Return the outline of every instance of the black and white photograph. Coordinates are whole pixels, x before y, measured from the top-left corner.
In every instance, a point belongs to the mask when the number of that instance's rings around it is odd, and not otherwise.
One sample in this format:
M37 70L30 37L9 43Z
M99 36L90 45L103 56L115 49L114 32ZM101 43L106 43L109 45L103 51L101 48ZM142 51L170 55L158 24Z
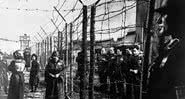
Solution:
M0 0L0 99L185 99L185 0Z

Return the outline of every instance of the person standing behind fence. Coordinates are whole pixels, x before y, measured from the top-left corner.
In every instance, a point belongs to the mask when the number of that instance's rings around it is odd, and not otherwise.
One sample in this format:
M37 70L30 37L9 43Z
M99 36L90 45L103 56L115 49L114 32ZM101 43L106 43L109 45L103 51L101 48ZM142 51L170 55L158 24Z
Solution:
M125 60L127 67L125 71L126 77L126 83L127 81L126 90L126 98L129 99L135 99L133 98L134 96L133 91L133 87L132 83L133 75L132 77L133 72L130 71L132 64L131 65L131 60L133 56L133 54L131 50L132 49L127 48L126 51L124 58L125 56Z
M23 72L25 68L25 61L23 59L23 52L20 50L18 50L13 53L14 59L10 64L8 67L9 71L13 72L12 73L10 80L8 95L8 98L6 99L24 99L24 76Z
M114 68L113 66L113 72L114 70L112 77L113 80L114 78L113 82L114 80L115 84L114 88L116 93L115 92L115 97L113 98L118 99L122 99L126 96L125 89L126 91L125 84L124 86L126 80L126 76L125 75L123 71L122 73L122 68L124 64L123 61L124 63L123 58L122 51L119 49L117 49L115 64Z
M30 77L29 81L31 89L31 92L35 92L37 89L39 81L39 63L37 61L37 55L36 54L32 54L31 59L32 60L31 63Z
M133 54L130 61L130 74L131 78L130 81L131 79L130 83L133 84L132 87L132 95L133 95L132 99L139 99L139 90L140 86L139 88L140 76L140 61L139 52L135 47L132 51L134 52L132 52Z
M63 94L64 96L63 92L64 94L63 87L64 87L63 84L63 80L62 73L63 75L62 71L64 70L64 62L63 64L62 60L59 59L59 56L57 51L54 51L49 59L48 64L46 66L45 72L45 76L46 88L45 99L62 99L64 97Z
M108 89L111 96L113 99L112 95L113 97L116 93L115 85L114 72L115 72L114 69L116 65L115 61L116 63L116 57L115 52L113 47L111 47L108 52L108 65L107 69L108 67L107 71L107 75L109 79L108 80L108 87L109 85Z
M107 66L108 68L107 54L105 48L102 48L101 50L101 54L98 61L98 70L100 85L101 83L100 88L101 92L106 92L107 90Z

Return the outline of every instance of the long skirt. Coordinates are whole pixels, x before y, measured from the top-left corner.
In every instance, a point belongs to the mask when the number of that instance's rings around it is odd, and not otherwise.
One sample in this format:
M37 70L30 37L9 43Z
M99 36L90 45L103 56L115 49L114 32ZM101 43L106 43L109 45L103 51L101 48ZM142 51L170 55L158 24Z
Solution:
M38 87L39 82L39 78L37 74L36 76L36 73L30 72L30 76L29 83L32 90L34 86L35 87Z
M60 78L51 78L53 79L49 79L51 80L47 82L46 86L46 90L45 99L63 99L64 95L63 84L63 80Z
M8 94L8 98L6 99L24 99L24 76L22 72L18 72L20 73L13 73L11 76L10 81Z

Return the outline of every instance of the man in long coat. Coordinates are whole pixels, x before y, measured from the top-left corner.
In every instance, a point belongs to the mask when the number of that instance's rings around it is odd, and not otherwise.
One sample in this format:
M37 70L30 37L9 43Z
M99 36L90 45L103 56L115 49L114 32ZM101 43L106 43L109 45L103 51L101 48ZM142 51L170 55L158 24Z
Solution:
M176 91L175 87L178 86L184 86L185 84L185 76L184 78L185 72L185 12L184 14L185 8L185 1L183 0L163 0L162 6L158 9L156 11L161 14L161 16L163 28L161 33L166 36L171 36L171 39L163 45L162 49L159 50L159 56L156 60L153 66L152 66L150 80L149 78L148 95L149 95L147 99L177 99Z

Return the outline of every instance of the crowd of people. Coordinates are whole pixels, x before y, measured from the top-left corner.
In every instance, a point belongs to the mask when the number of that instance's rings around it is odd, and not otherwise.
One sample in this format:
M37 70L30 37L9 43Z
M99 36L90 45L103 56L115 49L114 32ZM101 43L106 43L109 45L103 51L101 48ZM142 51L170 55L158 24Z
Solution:
M24 99L25 85L24 72L27 70L25 66L26 64L26 63L23 56L23 51L19 50L18 50L13 53L13 59L8 66L2 59L0 56L1 62L0 60L1 70L0 77L2 77L1 80L1 86L5 93L9 95L8 96L7 99ZM60 58L59 60L59 55L57 51L54 51L49 59L45 69L45 76L46 90L45 99L61 99L64 94L63 95L64 90L63 83L63 75L64 65L62 60ZM38 88L39 81L39 77L40 67L39 63L37 59L37 55L36 54L32 54L31 59L31 64L30 73L29 86L30 92L36 92ZM11 73L10 81L8 81L8 74L6 73ZM7 82L9 82L9 85L8 84Z
M184 45L185 41L185 17L184 11L185 9L185 4L184 0L158 0L162 3L159 8L154 10L156 14L157 12L160 19L158 25L160 27L158 35L158 43L156 47L158 51L158 56L154 60L151 66L150 72L149 83L147 87L148 88L147 93L148 94L146 99L176 99L177 93L174 87L181 85L185 85L185 60L184 62L185 55L184 51L185 49ZM127 49L123 49L111 48L107 50L106 48L102 48L100 54L97 54L96 62L98 67L98 73L100 84L100 92L110 95L114 99L139 99L139 94L141 67L143 61L143 55L139 48ZM0 80L1 87L8 95L8 99L24 99L24 77L25 63L22 52L18 50L13 53L14 58L8 67L7 64L2 58L2 54L0 53ZM45 99L58 99L62 97L63 85L63 72L65 68L63 61L59 59L58 52L54 51L49 59L45 69L45 73L46 91ZM37 55L32 55L30 75L30 88L32 92L37 90L39 81L38 77L39 69L39 64L37 61ZM77 76L81 76L83 68L83 56L82 52L79 52L76 61L78 64ZM10 82L8 79L8 74L9 70L11 73ZM8 89L8 84L9 81L9 87Z
M112 97L120 99L120 98L127 97L127 99L135 99L139 98L139 87L138 87L140 80L140 76L141 60L140 53L137 48L131 49L127 49L124 51L119 50L121 49L116 49L116 53L115 54L115 50L112 48L109 49L107 53L104 48L103 48L99 57L97 57L98 71L99 76L100 80L100 85L101 83L100 89L104 92L109 93ZM134 94L134 97L138 97L137 98L133 98L133 96Z
M23 51L19 50L18 50L13 53L13 59L10 63L10 65L4 57L4 55L2 52L0 55L0 74L1 80L0 78L1 89L3 89L4 93L9 95L7 99L24 99L24 92L25 86L24 81L25 81L24 77L25 65L26 63L23 56ZM30 77L29 81L31 92L35 92L37 89L38 85L39 81L38 83L39 68L39 64L37 60L37 55L35 54L33 54L31 58L32 59L31 63L32 65L30 71Z
M142 51L140 51L139 47L134 48L130 49L129 48L122 50L111 47L108 50L104 48L101 49L101 52L96 54L96 63L98 68L97 71L99 77L100 87L101 88L99 88L102 93L108 94L115 99L121 99L125 97L126 98L127 96L127 99L139 99L139 89L140 75L140 71L142 59ZM82 52L79 52L76 61L78 64L77 77L80 76L83 63L83 56Z

